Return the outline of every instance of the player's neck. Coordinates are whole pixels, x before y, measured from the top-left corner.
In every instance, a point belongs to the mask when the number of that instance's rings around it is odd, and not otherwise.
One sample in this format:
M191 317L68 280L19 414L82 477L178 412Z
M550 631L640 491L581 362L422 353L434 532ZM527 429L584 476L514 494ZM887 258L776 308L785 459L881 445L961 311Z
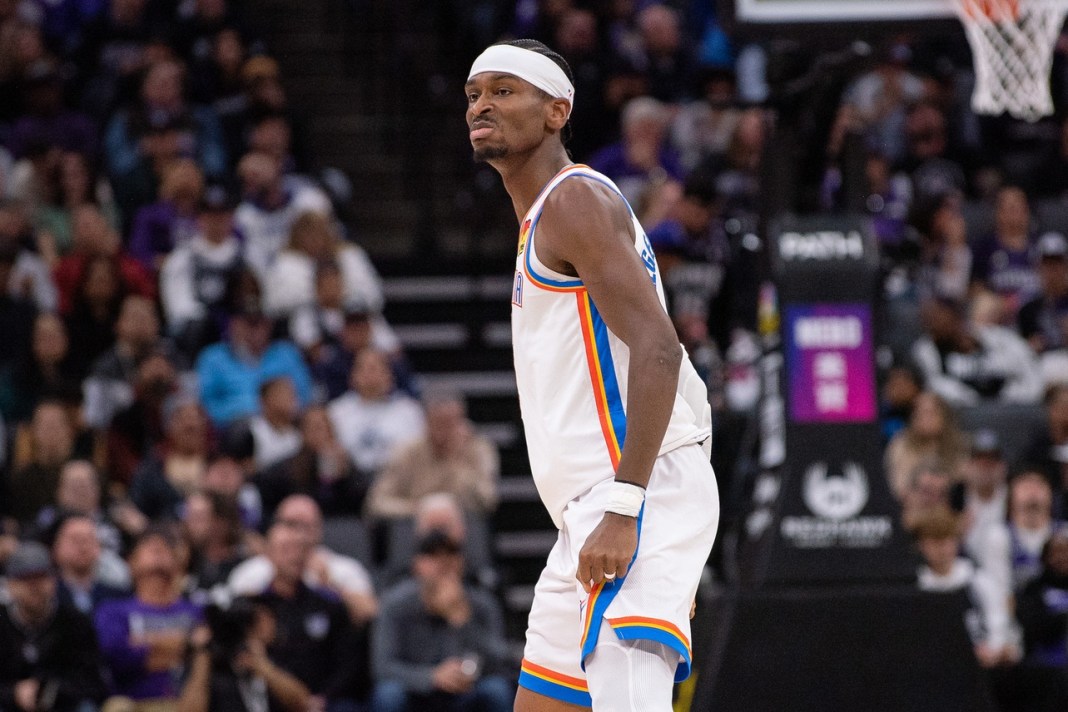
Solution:
M518 221L521 221L546 185L565 167L572 163L563 147L559 146L551 153L535 152L516 160L495 166L501 174L505 188L511 197Z

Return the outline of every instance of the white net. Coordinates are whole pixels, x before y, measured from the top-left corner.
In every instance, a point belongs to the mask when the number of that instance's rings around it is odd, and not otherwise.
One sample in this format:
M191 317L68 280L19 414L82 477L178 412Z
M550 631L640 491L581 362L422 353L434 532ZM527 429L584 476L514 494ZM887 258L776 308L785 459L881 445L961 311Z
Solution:
M973 55L976 75L976 84L972 99L973 110L982 114L998 114L1006 112L1016 118L1032 121L1053 113L1054 109L1049 87L1049 79L1055 42L1061 31L1068 8L1068 0L952 0L966 31Z

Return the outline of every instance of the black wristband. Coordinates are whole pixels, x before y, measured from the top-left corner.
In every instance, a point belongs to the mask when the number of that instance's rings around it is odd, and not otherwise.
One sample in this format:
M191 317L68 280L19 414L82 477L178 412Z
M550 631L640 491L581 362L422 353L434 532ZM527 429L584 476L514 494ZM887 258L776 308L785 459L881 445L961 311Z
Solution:
M638 487L642 489L643 491L647 489L646 486L640 484L635 482L626 480L616 479L615 482L626 484Z

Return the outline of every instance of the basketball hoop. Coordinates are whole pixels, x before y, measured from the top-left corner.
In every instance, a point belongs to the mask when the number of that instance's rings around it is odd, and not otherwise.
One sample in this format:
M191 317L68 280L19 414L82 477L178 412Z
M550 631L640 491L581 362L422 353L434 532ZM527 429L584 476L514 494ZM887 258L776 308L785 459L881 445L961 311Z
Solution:
M951 0L964 27L973 53L976 81L972 101L972 108L979 114L998 114L1006 112L1016 118L1032 122L1053 113L1054 109L1049 87L1049 79L1055 42L1061 31L1068 8L1068 0Z

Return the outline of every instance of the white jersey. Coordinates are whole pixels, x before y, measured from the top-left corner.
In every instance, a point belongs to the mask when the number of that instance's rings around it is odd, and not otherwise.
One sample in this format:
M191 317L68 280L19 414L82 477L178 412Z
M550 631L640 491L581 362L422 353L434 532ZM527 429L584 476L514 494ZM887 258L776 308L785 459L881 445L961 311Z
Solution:
M559 529L567 503L615 474L626 436L629 349L606 325L580 279L554 272L540 263L536 251L536 231L546 198L561 181L576 178L604 183L626 201L612 180L584 165L568 165L544 187L522 221L512 301L512 324L514 356L519 398L533 476L541 498ZM686 356L681 367L673 411L660 450L661 455L684 445L711 439L711 414L705 385ZM631 211L635 235L635 248L647 270L663 307L665 299L656 260L642 226Z

